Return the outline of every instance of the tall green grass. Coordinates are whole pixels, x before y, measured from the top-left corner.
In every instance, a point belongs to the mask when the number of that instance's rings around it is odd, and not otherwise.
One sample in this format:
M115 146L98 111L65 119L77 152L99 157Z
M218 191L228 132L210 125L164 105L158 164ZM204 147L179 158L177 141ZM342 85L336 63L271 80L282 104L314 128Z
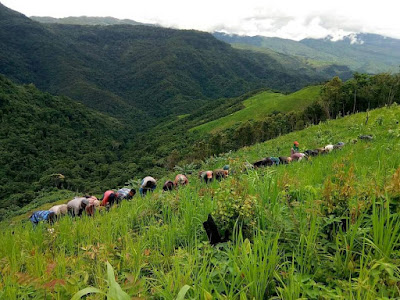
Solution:
M195 130L201 133L211 133L226 129L238 123L253 120L263 120L265 117L274 112L281 112L283 113L302 109L318 99L321 90L321 86L311 86L302 89L294 93L287 95L270 91L261 92L243 102L244 108L227 116L221 118L192 128L191 131Z
M113 267L115 280L124 292L135 299L174 299L178 297L188 299L388 299L399 297L400 275L398 265L400 257L398 201L400 194L398 177L393 176L400 165L400 108L393 107L371 111L366 125L366 114L360 114L331 121L257 145L207 160L202 169L213 169L229 163L233 173L227 180L206 185L200 182L194 175L189 177L190 185L169 193L156 192L145 197L123 202L109 211L97 211L94 218L84 216L74 219L65 216L52 226L54 232L48 231L51 225L41 224L35 228L27 221L16 220L11 224L3 222L0 252L0 299L69 299L80 291L100 291L107 293L110 287L107 262ZM239 220L235 224L231 241L214 247L209 244L202 225L209 213L215 214L221 194L234 195L244 198L251 197L256 200L252 210L254 214L254 226L243 227ZM288 155L293 140L298 140L302 149L313 148L340 141L347 142L343 150L288 165L242 172L244 161L253 161L266 156ZM374 141L351 143L359 134L374 134ZM87 299L99 299L99 294L90 294Z

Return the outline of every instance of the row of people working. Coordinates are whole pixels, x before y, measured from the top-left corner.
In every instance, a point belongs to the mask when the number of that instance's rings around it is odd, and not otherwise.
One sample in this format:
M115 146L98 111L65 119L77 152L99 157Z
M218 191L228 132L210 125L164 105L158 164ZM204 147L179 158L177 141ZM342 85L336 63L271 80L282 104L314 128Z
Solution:
M117 204L123 200L130 200L136 195L136 189L122 188L116 191L112 190L107 190L100 199L92 195L92 196L87 195L82 197L76 197L65 204L56 205L47 210L36 211L29 218L31 222L35 225L42 221L46 221L52 223L59 217L69 214L71 217L81 216L84 211L89 216L93 216L97 208L104 207L108 209L115 204ZM152 176L146 176L141 182L139 190L140 194L144 196L149 192L151 192L155 190L157 186L157 182ZM168 181L164 184L163 189L165 191L170 191L179 186L185 185L189 182L186 176L182 174L178 174L173 181Z
M97 207L104 207L108 208L124 199L131 199L136 193L135 189L123 188L117 191L109 190L104 193L102 198L98 199L94 196L76 197L66 204L56 205L45 211L37 211L31 215L30 220L34 225L42 221L54 222L57 217L68 214L72 216L80 216L84 210L88 216L93 216ZM341 149L345 144L341 142L334 145L330 144L314 150L307 150L300 153L299 144L296 140L291 149L291 156L287 157L267 157L246 166L253 168L283 164L287 164L295 160L301 160L308 157L330 152L335 149ZM207 184L215 179L219 181L227 177L229 172L229 165L225 165L222 169L203 171L199 171L199 178ZM168 180L163 184L163 191L170 191L180 186L187 185L189 182L187 177L182 174L177 174L174 181ZM155 190L157 186L157 182L155 178L148 176L142 179L139 190L140 196L145 196L147 193Z

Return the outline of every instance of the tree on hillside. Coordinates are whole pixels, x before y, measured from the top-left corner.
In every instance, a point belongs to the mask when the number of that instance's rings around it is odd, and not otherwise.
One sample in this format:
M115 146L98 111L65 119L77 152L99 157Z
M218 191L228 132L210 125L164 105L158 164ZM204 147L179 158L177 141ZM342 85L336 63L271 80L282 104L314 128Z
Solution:
M334 117L337 112L341 110L342 88L343 84L341 79L339 77L335 76L332 80L328 81L323 87L321 93L321 97L323 105L324 103L324 108L327 112L330 118Z

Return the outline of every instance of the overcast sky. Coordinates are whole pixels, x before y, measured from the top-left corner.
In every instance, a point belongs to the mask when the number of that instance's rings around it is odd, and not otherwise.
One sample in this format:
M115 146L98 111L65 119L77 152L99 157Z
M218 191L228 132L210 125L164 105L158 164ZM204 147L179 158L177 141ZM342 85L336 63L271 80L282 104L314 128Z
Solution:
M308 37L319 38L331 35L338 38L349 33L358 32L376 33L400 39L400 5L397 0L362 1L342 0L277 0L273 1L263 0L205 0L201 1L179 0L143 0L139 1L133 0L94 1L78 0L0 0L5 5L28 16L50 16L54 17L81 16L110 16L122 19L126 18L145 23L156 23L163 26L184 29L195 29L205 31L221 31L245 35L252 35L274 36L298 40Z

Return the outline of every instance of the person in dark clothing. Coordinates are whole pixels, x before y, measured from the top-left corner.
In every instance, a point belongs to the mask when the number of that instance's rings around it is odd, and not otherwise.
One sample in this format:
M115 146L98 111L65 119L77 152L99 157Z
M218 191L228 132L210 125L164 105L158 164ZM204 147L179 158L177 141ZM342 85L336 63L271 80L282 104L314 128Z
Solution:
M268 158L264 158L254 163L253 164L254 167L257 168L261 167L270 166L274 165L274 162L271 158L267 157Z
M316 156L318 155L318 151L314 150L307 150L303 153L306 154L308 156Z
M103 195L104 196L100 199L101 203L100 206L106 206L111 207L117 200L118 195L115 191L111 190L107 190Z
M219 181L228 177L228 171L226 170L221 169L217 169L213 171L215 179Z
M362 140L370 141L373 140L373 136L371 135L360 135L358 138Z
M343 142L338 142L338 143L334 145L334 149L337 150L337 149L341 150L343 148L344 144Z
M210 183L213 179L213 172L211 171L202 171L199 173L199 177L203 180L204 180L205 183Z
M169 180L165 182L163 186L163 191L172 191L174 188L174 183L171 181Z

